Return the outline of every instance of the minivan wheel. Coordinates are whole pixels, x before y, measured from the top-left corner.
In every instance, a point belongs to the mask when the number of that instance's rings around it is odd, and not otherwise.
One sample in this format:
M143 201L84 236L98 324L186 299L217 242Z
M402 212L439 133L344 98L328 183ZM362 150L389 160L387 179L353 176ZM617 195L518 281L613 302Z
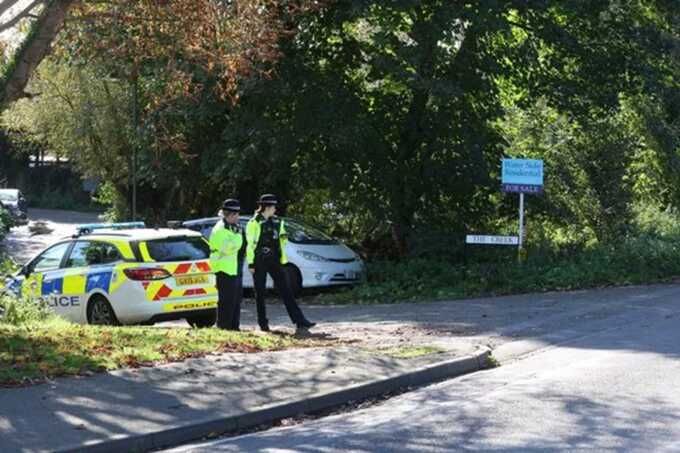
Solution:
M196 315L185 318L189 325L195 328L206 328L214 326L216 321L216 312L211 314L201 315Z
M103 296L95 295L89 300L87 311L87 319L89 324L94 325L118 325L120 324L111 305Z

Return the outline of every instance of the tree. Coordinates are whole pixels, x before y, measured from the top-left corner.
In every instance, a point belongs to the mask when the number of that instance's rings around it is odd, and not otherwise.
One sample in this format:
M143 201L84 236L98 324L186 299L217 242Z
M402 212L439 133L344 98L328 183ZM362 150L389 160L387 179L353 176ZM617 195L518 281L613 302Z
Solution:
M232 92L239 76L252 71L253 63L276 56L276 43L281 33L288 32L285 21L293 13L319 7L320 1L311 2L250 0L226 3L216 0L176 0L171 2L147 0L117 0L102 3L79 0L1 0L0 5L0 32L14 28L23 21L30 21L29 30L19 47L4 68L0 85L0 102L6 104L26 95L24 89L32 73L51 50L51 46L67 21L76 32L69 39L83 38L86 45L79 48L81 52L85 49L91 54L114 56L119 65L125 57L132 66L132 72L124 75L134 77L144 61L160 60L166 63L170 78L175 80L170 86L174 90L186 87L187 77L178 77L186 73L179 67L203 64L206 69L215 73L218 86L225 92ZM184 42L184 59L174 53L172 43Z
M242 151L253 148L306 177L299 180L353 200L355 209L367 209L379 224L389 225L396 249L405 254L417 228L440 226L459 233L479 227L496 211L493 203L504 142L494 125L510 106L526 107L543 98L550 106L586 122L595 113L606 115L617 111L621 93L637 93L669 74L658 51L663 35L657 23L662 11L655 2L507 1L446 2L408 0L388 2L336 1L321 13L308 17L277 67L279 80L265 81L242 96L239 112L245 116L241 127L235 128L229 142ZM255 121L256 111L265 117Z
M34 141L47 144L52 153L68 158L82 175L104 181L114 194L110 199L117 214L122 217L126 214L129 185L129 156L134 143L129 118L127 87L110 81L93 67L72 67L56 64L53 59L47 59L40 67L32 79L28 89L41 95L28 99L19 100L3 113L3 121L6 127L20 132Z
M614 240L629 231L633 218L634 192L637 176L633 170L634 161L644 148L642 141L634 129L635 122L627 105L615 112L591 112L587 119L566 115L548 107L544 101L539 101L534 107L525 109L514 108L509 111L500 127L507 143L506 154L512 157L527 157L541 159L546 163L545 192L543 196L531 198L529 205L532 219L540 218L550 222L546 229L568 231L572 241L594 239L603 242ZM506 213L512 212L506 204Z
M140 182L140 205L144 206L147 219L152 222L198 212L202 205L215 207L218 194L195 183L201 164L200 153L215 142L226 125L228 111L238 102L237 82L259 74L266 77L267 63L278 57L278 40L290 36L287 21L298 12L312 8L317 3L309 3L303 9L294 2L267 2L251 0L230 4L212 0L167 2L121 0L104 4L81 2L72 5L69 19L57 43L58 70L46 69L32 87L32 93L42 93L20 109L13 109L10 114L24 117L24 121L14 120L14 124L46 137L55 150L67 148L71 159L85 174L98 176L108 183L115 200L127 200L133 150L138 150L137 163ZM133 125L130 117L133 90L127 91L128 83L138 92L139 120ZM68 130L66 124L79 130L72 139L60 133ZM111 153L100 161L97 154Z

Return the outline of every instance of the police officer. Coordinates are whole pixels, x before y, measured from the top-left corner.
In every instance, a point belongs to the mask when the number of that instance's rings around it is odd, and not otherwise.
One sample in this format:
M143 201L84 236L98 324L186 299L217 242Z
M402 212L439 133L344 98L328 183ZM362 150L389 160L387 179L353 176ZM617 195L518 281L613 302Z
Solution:
M213 228L209 239L211 252L210 258L211 266L216 276L216 284L218 292L217 326L222 329L240 331L240 313L242 294L242 271L246 245L244 232L239 224L240 202L235 199L228 199L224 202L220 213L222 217Z
M256 299L258 323L262 331L269 331L269 324L266 316L265 295L267 273L271 276L282 298L291 321L300 329L308 329L316 324L306 319L295 300L284 270L283 265L287 263L285 248L287 237L283 220L275 216L278 202L274 194L265 194L260 197L255 215L248 223L246 230L248 267L253 276Z

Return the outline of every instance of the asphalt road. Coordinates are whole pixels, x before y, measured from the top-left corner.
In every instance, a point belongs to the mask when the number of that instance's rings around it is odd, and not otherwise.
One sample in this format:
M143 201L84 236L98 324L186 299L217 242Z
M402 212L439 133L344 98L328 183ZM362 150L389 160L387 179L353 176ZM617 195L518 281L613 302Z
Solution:
M89 223L94 223L99 221L97 214L68 211L43 209L28 209L29 225L12 228L10 233L2 244L12 258L19 264L24 264L33 256L44 249L48 245L64 237L74 234L77 225ZM34 226L37 222L41 222L45 228L43 234L34 234L29 227Z
M595 331L582 327L575 322L563 327L574 331L570 340L515 357L501 367L414 391L367 409L249 435L184 446L171 450L175 453L254 451L277 452L465 451L552 451L556 450L639 451L680 451L680 329L680 303L675 291L666 297L643 304L632 305Z

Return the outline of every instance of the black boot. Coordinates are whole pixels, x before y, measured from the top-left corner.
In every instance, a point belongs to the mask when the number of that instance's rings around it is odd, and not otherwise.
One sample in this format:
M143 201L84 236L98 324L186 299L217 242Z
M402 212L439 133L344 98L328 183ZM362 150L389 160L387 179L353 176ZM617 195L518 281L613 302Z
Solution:
M305 328L305 329L313 327L317 324L315 323L310 321L304 318L303 319L303 320L297 323L297 327L300 328Z
M264 332L270 332L270 328L267 320L266 320L263 322L259 323L260 330Z

